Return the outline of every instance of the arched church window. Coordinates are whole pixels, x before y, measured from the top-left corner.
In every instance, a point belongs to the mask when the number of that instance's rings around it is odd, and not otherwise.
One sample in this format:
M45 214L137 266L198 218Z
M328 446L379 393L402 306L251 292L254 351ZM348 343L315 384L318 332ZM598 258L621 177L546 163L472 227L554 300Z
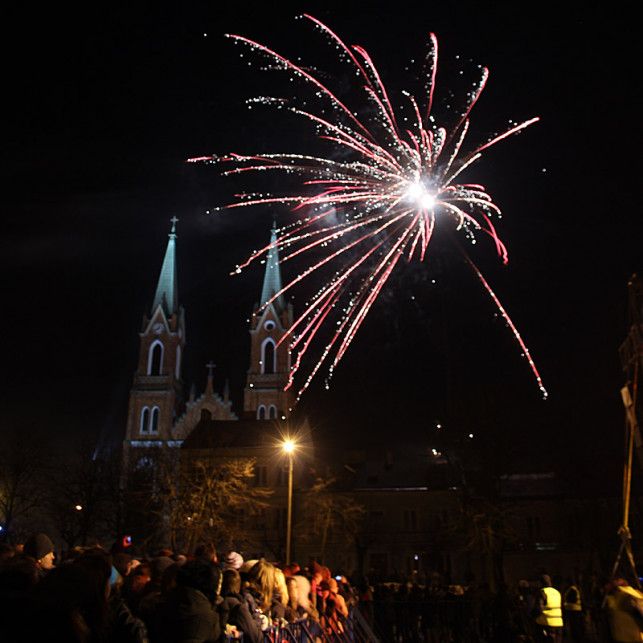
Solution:
M257 419L260 420L266 419L266 409L264 405L263 404L258 407L257 412Z
M148 407L144 407L141 412L140 425L140 434L149 433L150 421L150 411Z
M267 338L262 345L262 365L261 372L265 374L271 374L276 372L276 353L274 340Z
M158 434L159 424L159 420L160 412L159 407L153 407L151 414L150 433L154 434Z
M268 409L268 417L272 419L276 419L277 417L277 409L275 405L271 404Z
M161 375L162 373L163 360L164 348L162 342L156 340L150 347L148 358L148 375Z

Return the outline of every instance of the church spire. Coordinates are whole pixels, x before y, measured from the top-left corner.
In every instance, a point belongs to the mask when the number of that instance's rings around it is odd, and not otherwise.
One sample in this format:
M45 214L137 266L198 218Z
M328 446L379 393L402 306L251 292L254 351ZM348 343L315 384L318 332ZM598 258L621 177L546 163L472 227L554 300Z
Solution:
M177 274L176 257L176 224L178 221L177 217L171 218L172 226L164 259L159 278L152 308L152 314L161 303L167 318L178 311L178 305Z
M271 236L270 247L266 262L266 268L261 296L260 307L264 306L273 297L282 290L281 277L277 244L277 230L276 225L273 221L273 226L271 230ZM283 295L279 295L274 301L275 308L280 311L284 311L284 300Z

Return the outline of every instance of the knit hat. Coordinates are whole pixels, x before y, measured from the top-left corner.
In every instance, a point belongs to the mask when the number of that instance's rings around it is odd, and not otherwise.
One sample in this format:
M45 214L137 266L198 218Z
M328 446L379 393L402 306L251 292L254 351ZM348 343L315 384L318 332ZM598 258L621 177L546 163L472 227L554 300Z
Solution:
M36 533L30 537L24 545L23 551L25 555L29 556L37 561L43 558L48 554L54 551L54 545L50 538L45 533Z
M224 569L226 570L233 569L238 571L244 563L243 557L237 552L232 551L227 554L224 559Z

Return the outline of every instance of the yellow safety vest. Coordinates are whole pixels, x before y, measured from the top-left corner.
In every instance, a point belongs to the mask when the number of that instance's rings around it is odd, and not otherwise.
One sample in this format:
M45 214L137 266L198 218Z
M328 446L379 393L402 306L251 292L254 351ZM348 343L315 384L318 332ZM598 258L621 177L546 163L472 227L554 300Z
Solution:
M577 587L573 585L566 590L564 598L563 606L565 610L574 611L582 611L582 606L580 594ZM572 591L576 591L576 598L575 602L572 602L569 597L569 595Z
M544 598L543 613L535 619L538 624L550 627L563 627L563 622L561 606L561 595L554 587L544 587L540 590Z

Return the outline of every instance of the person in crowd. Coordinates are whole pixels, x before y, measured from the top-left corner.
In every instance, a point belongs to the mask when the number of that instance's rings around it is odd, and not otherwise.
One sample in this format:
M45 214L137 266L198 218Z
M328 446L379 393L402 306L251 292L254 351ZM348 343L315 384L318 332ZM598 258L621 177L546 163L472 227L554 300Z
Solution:
M213 542L204 542L199 544L195 550L194 555L195 558L201 558L216 564L219 562L218 559L216 547Z
M275 566L275 586L273 594L273 603L274 609L273 614L273 618L277 620L291 622L297 620L298 616L296 611L289 606L289 596L286 582L286 578L282 570Z
M76 560L52 569L34 587L27 601L27 616L21 624L19 639L6 639L25 641L62 641L74 643L148 643L147 632L142 622L134 618L118 596L111 596L112 567L109 555L101 550L89 550ZM32 618L36 613L39 618Z
M607 608L609 619L611 637L615 643L631 643L643 641L643 592L633 587L624 578L615 578L608 588L607 601Z
M240 570L244 563L244 558L237 552L231 550L223 559L224 571L232 569L238 571Z
M541 588L536 598L534 610L534 614L536 625L536 631L538 639L542 641L552 641L555 643L562 643L563 624L562 603L560 592L552 586L551 580L549 576L545 574L541 577Z
M263 559L259 559L249 570L247 576L247 586L248 592L255 599L260 610L264 616L266 625L270 625L273 621L281 618L285 618L285 605L287 601L287 596L280 593L277 589L277 568Z
M164 622L159 631L162 635L161 643L206 643L219 641L222 634L218 606L221 600L218 594L220 570L212 561L201 558L186 562L176 573L176 585L168 592L161 616Z
M122 553L117 553L112 555L113 563L114 567L116 568L122 578L125 579L129 575L132 570L132 563L133 559L130 554Z
M584 627L584 617L582 605L581 595L577 585L573 582L571 578L567 578L567 588L564 593L563 598L563 608L564 620L567 631L568 639L573 643L581 643L585 640Z
M310 619L314 621L319 621L319 615L317 611L313 606L310 599L311 589L311 583L308 578L300 574L296 574L287 578L286 581L288 592L288 604L291 609L295 611L299 619Z
M221 594L223 601L219 609L222 630L229 632L231 627L242 633L245 640L255 643L261 643L263 639L263 633L261 627L261 619L256 617L250 611L248 604L241 593L241 578L237 570L228 568L223 574Z
M29 557L35 561L41 571L45 573L54 568L55 561L54 546L50 538L45 534L41 532L33 535L24 543L23 554Z
M320 585L323 579L323 567L316 562L313 562L311 566L311 595L312 603L319 613L323 611L318 603L318 599L321 604L321 592Z
M5 560L0 569L0 641L19 641L25 622L29 620L30 608L27 604L31 592L42 576L42 572L33 559L21 555L17 555Z
M158 604L164 602L166 592L163 591L163 579L166 571L175 564L173 560L163 552L160 552L164 554L151 559L149 566L151 573L150 581L144 586L134 613L147 623L157 611Z
M317 603L320 607L320 614L322 625L326 634L330 637L343 635L344 629L337 606L337 593L333 594L331 590L330 583L323 579L320 584L321 594L321 601Z
M343 618L347 617L349 613L349 609L344 596L340 592L338 583L336 579L331 577L328 582L329 588L329 595L335 602L336 609L339 616Z
M142 599L146 593L146 589L152 579L152 565L148 562L143 562L137 566L124 578L121 593L123 599L133 613L138 613L139 605Z
M491 610L491 618L494 643L512 643L515 630L515 602L510 594L506 583L501 582L492 603Z
M111 588L117 584L118 573L113 565L111 555L101 548L89 548L73 564L86 570L89 575L95 589L93 593L100 598L95 609L97 615L100 610L101 618L106 620L103 638L95 639L109 643L148 643L147 629L142 621L134 616L121 597ZM105 601L101 600L104 595Z

